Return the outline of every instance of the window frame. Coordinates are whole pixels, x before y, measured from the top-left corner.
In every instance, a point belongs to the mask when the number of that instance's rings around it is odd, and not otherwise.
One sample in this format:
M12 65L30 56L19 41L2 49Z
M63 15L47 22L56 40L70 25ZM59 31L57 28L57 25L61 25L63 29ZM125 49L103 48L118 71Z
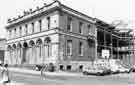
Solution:
M19 29L19 36L22 36L22 26L20 26Z
M48 31L50 28L50 23L51 19L49 15L47 18L47 23Z
M31 23L32 27L32 33L34 33L34 22Z
M42 30L42 20L40 20L42 19L38 20L39 24L40 33Z
M72 56L72 48L73 50L72 40L67 40L67 47L66 45L67 50L66 53L67 51L67 56Z
M27 36L28 33L28 24L25 24L25 32Z
M79 51L78 52L79 56L84 56L84 49L83 42L81 40L79 43Z
M68 17L67 20L67 32L72 32L72 29L73 21L72 17Z
M83 34L83 22L79 22L79 33L82 34Z

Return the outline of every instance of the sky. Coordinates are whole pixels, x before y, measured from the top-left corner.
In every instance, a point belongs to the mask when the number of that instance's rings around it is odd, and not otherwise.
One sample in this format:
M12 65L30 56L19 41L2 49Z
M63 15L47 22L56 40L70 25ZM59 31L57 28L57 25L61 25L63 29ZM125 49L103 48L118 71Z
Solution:
M95 18L95 17L100 19L108 23L113 23L111 22L118 20L116 21L122 20L132 24L133 26L135 23L135 10L134 12L135 4L135 0L58 0L60 1L64 4L76 10L86 14L90 16ZM0 0L0 38L6 37L6 32L5 27L7 23L7 19L10 18L17 17L18 15L22 15L23 11L25 10L29 10L30 8L35 9L37 5L38 7L43 6L43 3L49 3L53 1L51 0Z

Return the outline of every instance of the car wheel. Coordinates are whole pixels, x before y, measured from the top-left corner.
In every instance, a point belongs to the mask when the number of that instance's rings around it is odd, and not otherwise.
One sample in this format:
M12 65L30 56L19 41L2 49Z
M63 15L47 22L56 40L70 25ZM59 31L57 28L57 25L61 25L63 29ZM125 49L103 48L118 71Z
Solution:
M102 75L98 72L97 75L98 76Z

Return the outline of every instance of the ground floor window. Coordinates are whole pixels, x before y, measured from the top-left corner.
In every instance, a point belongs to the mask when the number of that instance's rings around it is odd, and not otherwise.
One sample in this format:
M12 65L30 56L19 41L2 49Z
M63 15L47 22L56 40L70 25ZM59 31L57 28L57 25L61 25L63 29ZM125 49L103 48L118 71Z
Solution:
M72 55L72 40L67 40L67 55Z
M64 66L62 65L60 65L60 70L64 70Z
M83 65L80 65L79 68L79 70L82 70L83 69Z
M67 66L66 70L70 71L71 69L71 65L67 65Z

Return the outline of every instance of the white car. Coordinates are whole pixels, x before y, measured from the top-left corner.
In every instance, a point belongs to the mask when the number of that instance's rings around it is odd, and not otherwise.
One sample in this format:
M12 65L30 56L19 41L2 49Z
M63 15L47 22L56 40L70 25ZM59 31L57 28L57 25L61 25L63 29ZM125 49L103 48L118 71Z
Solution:
M121 66L118 66L118 70L123 73L126 72L128 73L130 70L130 69L125 68Z
M100 75L104 74L104 70L101 70L94 67L86 66L83 68L83 74L86 75L90 74L93 75Z

